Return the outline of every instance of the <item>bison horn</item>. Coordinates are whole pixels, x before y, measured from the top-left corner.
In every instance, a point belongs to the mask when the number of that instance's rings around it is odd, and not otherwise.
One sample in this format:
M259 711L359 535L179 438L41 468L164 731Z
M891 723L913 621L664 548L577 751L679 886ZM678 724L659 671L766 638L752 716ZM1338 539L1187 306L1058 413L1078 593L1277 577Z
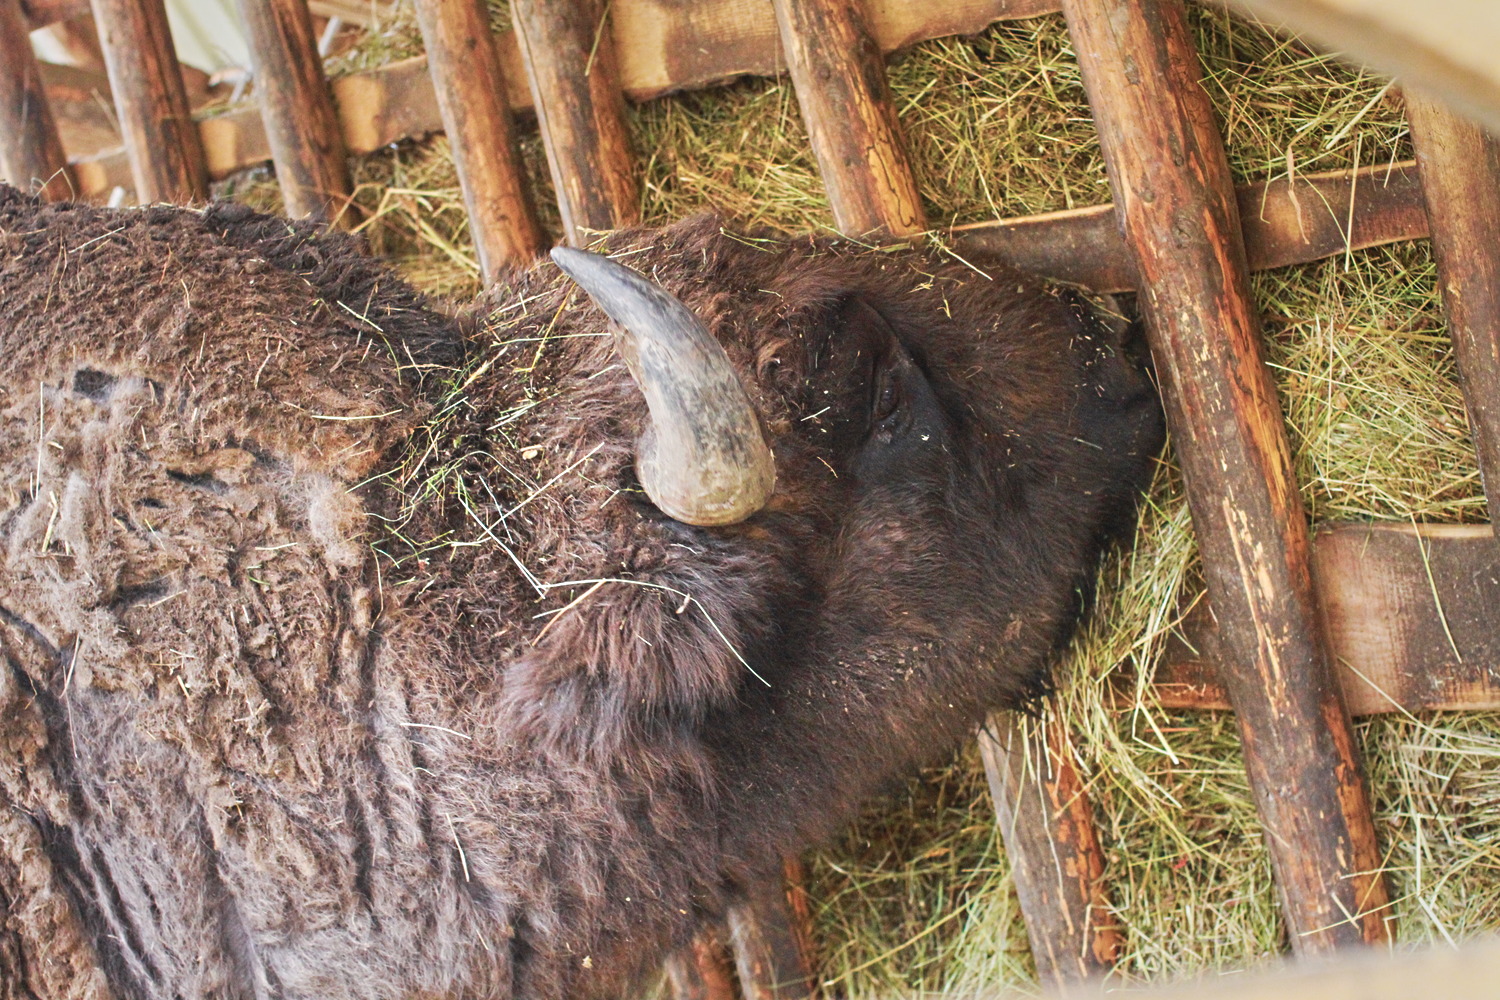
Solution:
M644 489L659 509L683 523L708 526L738 523L764 507L774 488L774 459L749 397L724 349L685 305L644 275L602 255L560 246L551 251L552 258L615 322L615 345L647 401L651 421L637 443L636 469Z

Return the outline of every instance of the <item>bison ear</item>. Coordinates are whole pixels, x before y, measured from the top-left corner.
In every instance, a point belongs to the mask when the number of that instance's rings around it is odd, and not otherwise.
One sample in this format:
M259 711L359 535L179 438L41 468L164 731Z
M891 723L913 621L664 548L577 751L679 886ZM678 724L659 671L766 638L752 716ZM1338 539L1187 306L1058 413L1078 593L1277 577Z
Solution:
M646 399L651 419L637 443L636 469L644 489L659 509L678 520L703 527L741 522L765 506L774 488L774 460L749 396L724 349L684 304L645 276L602 255L560 246L550 252L554 260L615 322L615 346Z

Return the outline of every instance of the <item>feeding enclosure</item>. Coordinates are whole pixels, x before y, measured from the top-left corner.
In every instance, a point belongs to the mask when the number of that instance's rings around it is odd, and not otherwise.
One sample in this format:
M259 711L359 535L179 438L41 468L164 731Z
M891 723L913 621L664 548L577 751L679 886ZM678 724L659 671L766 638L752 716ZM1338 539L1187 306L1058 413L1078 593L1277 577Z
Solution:
M878 804L841 840L802 860L667 966L679 997L880 995L893 989L955 991L1115 974L1131 982L1367 943L1453 940L1500 928L1500 715L1500 566L1482 484L1500 484L1500 145L1449 107L1500 121L1500 101L1457 63L1413 69L1430 93L1338 60L1237 10L1154 0L758 0L313 0L239 0L254 82L241 102L185 86L160 0L0 0L0 162L5 180L51 199L103 199L124 188L142 203L232 198L357 230L426 291L467 292L560 239L582 247L601 231L713 209L738 225L841 233L877 247L915 238L1134 300L1161 376L1173 444L1143 513L1139 540L1105 567L1098 604L1039 719L995 715L967 754ZM28 37L33 28L71 40L75 66L39 65ZM337 51L320 56L316 26Z

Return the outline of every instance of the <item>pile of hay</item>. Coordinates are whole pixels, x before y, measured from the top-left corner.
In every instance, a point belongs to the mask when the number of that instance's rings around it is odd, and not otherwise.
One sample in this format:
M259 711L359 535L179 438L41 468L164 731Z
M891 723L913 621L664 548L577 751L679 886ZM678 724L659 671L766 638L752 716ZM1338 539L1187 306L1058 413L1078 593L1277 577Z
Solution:
M1179 611L1199 590L1193 539L1177 476L1166 468L1148 504L1136 548L1107 566L1099 610L1074 650L1056 706L1072 725L1074 754L1088 786L1109 860L1108 891L1125 938L1122 973L1138 981L1209 968L1240 968L1285 949L1269 868L1243 771L1232 716L1160 710L1146 686L1132 706L1102 696L1120 672L1148 676ZM1485 520L1485 511L1425 242L1380 248L1256 276L1255 289L1293 440L1304 499L1314 519ZM809 859L822 979L832 995L883 996L894 990L950 991L1035 981L1024 933L979 763L973 750L877 804L840 841ZM891 81L934 226L1095 204L1110 197L1077 68L1060 16L998 25L976 37L928 42L891 63ZM1400 941L1453 940L1500 923L1500 717L1471 713L1370 719L1359 726L1372 781ZM1387 80L1352 69L1216 8L1191 11L1237 180L1387 162L1411 156L1400 101ZM631 110L631 124L643 167L642 206L646 221L662 222L711 207L738 222L801 232L829 229L831 220L790 84L784 80L755 80L664 99ZM372 247L397 260L413 282L435 292L466 294L477 287L477 271L447 143L440 137L361 160L355 172ZM406 54L419 44L409 13L399 10L363 51ZM533 127L523 147L540 200L551 192ZM276 200L264 182L240 192L265 207Z

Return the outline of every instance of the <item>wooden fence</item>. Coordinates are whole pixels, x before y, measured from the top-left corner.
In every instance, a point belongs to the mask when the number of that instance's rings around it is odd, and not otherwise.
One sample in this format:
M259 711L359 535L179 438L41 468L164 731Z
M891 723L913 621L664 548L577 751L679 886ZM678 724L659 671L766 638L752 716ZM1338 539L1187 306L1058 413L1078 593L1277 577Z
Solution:
M1026 268L1108 290L1136 290L1158 367L1212 603L1188 624L1193 643L1171 650L1157 680L1164 705L1234 709L1294 952L1305 955L1388 938L1387 893L1349 713L1500 707L1491 669L1500 663L1500 554L1488 527L1341 527L1310 538L1248 288L1248 270L1319 259L1363 246L1431 236L1485 484L1500 484L1500 145L1432 100L1407 95L1417 160L1380 172L1349 170L1234 188L1178 0L1065 0L1062 4L1101 138L1115 204L960 227L950 233L956 245L985 247ZM290 211L340 222L351 212L345 156L440 128L449 135L483 272L537 256L546 242L520 180L511 116L528 107L538 117L568 241L636 220L638 200L622 102L749 73L789 72L839 229L852 235L911 236L927 227L885 78L883 53L926 38L978 30L993 21L1056 11L1051 0L932 0L924 5L854 0L703 0L693 6L649 0L513 0L514 31L490 37L482 0L417 0L428 56L335 80L336 113L315 48L305 0L242 0L261 104L196 122L188 116L160 0L92 0L125 151L64 157L23 28L79 12L79 0L0 0L0 169L49 198L92 196L129 183L142 201L203 199L208 180L271 158ZM1058 722L1040 730L997 716L980 743L1041 978L1054 984L1108 972L1120 942L1103 915L1109 890L1086 790L1071 768ZM815 991L796 861L788 861L788 886L762 886L741 909L668 964L683 999L732 996L727 939L747 997L804 997Z

